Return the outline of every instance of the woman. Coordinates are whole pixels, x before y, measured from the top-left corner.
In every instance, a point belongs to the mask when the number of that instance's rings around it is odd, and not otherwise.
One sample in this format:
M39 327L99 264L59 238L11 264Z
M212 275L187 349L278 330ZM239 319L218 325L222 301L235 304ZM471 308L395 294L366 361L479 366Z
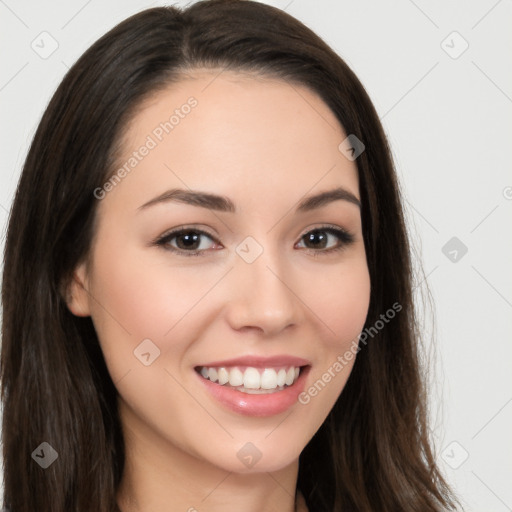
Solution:
M396 178L383 129L362 85L340 57L304 25L278 9L246 0L201 1L184 10L171 7L148 9L124 21L96 42L69 71L46 109L26 160L8 224L3 281L2 384L6 507L13 511L152 511L185 510L436 511L454 509L456 501L436 465L428 435L424 389L420 374L408 244Z

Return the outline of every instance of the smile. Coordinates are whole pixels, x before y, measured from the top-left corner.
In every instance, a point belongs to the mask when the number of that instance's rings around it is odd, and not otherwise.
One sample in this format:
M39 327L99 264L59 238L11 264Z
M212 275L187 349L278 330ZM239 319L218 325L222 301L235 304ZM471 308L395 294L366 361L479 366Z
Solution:
M249 355L236 358L205 362L194 367L194 372L197 376L200 385L208 397L218 406L241 415L257 417L267 417L283 413L298 404L298 396L304 389L309 372L312 366L309 360L289 355L263 356Z
M231 388L244 393L253 394L267 394L281 391L294 384L297 380L300 374L301 366L255 368L250 366L246 367L233 366L235 367L204 367L197 367L196 370L203 378L220 385Z

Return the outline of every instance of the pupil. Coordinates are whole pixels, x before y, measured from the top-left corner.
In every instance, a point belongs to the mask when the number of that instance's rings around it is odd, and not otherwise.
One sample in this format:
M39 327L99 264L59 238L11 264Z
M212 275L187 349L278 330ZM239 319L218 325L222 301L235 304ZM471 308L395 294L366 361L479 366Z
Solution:
M326 239L325 235L320 232L314 232L309 234L309 241L314 243L316 237L317 238L318 238L320 242L325 242L326 240Z
M179 238L178 236L178 240L180 239L185 241L183 245L187 248L189 248L195 244L197 243L199 236L198 234L189 234L194 232L188 232L190 233L182 234Z

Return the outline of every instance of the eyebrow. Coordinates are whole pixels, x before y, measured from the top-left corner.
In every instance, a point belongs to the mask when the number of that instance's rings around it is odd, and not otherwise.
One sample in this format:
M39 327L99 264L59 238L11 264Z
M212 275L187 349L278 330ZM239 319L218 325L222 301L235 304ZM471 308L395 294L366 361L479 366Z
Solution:
M143 210L160 203L177 202L205 208L222 212L236 213L236 209L235 205L228 197L194 190L172 189L163 193L140 206L137 210ZM349 191L341 187L319 193L305 198L300 202L295 211L298 213L307 212L325 206L333 201L342 200L353 204L361 208L361 203L359 199Z

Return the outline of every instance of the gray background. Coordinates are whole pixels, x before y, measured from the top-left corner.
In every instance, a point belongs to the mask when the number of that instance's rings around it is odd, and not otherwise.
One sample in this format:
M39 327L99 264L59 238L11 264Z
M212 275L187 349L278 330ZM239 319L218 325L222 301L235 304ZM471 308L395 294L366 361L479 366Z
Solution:
M415 265L424 269L417 280L418 299L428 283L436 306L423 312L426 340L435 339L435 352L431 352L432 427L440 464L468 511L512 511L512 391L511 380L512 240L510 236L512 201L511 146L512 138L512 69L510 62L512 7L510 0L454 1L399 0L394 2L277 0L264 2L284 9L314 30L344 58L364 84L377 109L389 138L405 195L409 226L416 250ZM1 153L0 166L0 228L3 249L8 213L27 149L45 105L69 67L94 41L121 20L138 11L165 3L130 0L103 2L96 0L26 1L0 0L1 73L0 78Z

